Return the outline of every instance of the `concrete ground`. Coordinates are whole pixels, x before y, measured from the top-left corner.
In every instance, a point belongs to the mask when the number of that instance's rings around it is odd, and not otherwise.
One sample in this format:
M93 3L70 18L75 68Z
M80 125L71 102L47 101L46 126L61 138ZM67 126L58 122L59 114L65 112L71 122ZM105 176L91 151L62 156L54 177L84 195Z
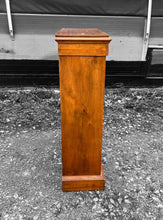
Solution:
M104 121L103 134L103 144L102 159L106 181L105 191L63 192L61 188L61 172L62 168L61 159L61 141L60 118L60 96L58 89L34 88L2 88L0 92L0 204L0 220L43 220L64 219L73 220L104 219L113 220L163 220L163 87L153 88L121 88L105 89Z

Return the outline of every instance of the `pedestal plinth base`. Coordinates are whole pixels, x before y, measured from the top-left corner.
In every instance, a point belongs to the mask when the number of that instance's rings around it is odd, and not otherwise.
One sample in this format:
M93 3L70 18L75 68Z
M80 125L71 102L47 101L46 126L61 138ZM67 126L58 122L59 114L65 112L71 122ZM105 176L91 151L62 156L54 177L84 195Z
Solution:
M105 179L104 175L103 168L101 168L101 174L99 175L90 175L72 176L62 176L62 187L63 191L75 191L98 190L104 190L105 186Z

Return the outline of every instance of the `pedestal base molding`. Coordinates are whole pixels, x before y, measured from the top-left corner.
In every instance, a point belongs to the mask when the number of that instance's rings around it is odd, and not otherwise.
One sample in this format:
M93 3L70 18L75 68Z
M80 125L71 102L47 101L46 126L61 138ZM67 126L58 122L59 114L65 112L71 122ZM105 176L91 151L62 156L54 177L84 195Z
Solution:
M105 186L105 179L104 175L103 168L101 170L101 174L99 175L89 175L71 176L62 176L62 189L65 191L78 191L95 190L104 190Z

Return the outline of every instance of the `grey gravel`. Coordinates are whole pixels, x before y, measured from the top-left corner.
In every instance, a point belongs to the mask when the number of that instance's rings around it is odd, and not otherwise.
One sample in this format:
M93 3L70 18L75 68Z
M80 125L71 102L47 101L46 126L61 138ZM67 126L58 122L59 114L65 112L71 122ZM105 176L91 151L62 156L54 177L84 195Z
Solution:
M62 170L61 151L60 108L60 95L58 89L36 88L2 88L0 92L0 184L0 220L53 220L57 219L80 220L100 219L117 220L163 220L163 87L153 88L122 88L108 89L105 90L103 141L102 159L106 181L105 191L66 192L62 192L61 185L61 174Z

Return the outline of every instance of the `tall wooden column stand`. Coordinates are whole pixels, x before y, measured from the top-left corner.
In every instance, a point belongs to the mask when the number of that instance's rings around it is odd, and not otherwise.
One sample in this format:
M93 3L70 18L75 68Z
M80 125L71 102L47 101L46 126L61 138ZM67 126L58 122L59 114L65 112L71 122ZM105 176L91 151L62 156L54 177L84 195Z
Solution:
M103 116L104 89L105 77L105 71L106 55L108 55L108 45L111 40L107 34L97 29L62 29L55 35L55 39L58 43L59 65L61 100L61 124L62 146L62 160L63 164L62 169L62 187L64 191L93 190L103 190L105 185L105 179L101 162L102 142Z

